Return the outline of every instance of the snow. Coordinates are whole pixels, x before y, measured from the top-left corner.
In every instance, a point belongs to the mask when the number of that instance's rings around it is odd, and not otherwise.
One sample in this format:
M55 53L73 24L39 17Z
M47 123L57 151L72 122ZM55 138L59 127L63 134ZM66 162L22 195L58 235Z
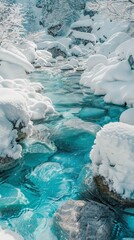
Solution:
M130 38L129 40L125 41L118 46L115 51L116 55L120 57L122 59L127 58L131 55L134 56L134 38Z
M0 228L0 240L24 240L21 236L16 233L12 231L7 229L5 230L4 230Z
M72 65L70 64L66 64L62 66L61 65L61 70L73 70L74 69Z
M79 27L85 27L92 26L93 25L93 21L90 19L81 19L83 20L79 20L73 23L71 26L72 29Z
M94 54L96 55L91 55L88 59L86 64L87 68L86 72L87 71L89 71L93 69L93 66L94 68L97 64L101 63L105 65L109 64L108 63L107 57L103 56L105 55L98 54Z
M77 56L75 57L81 56L85 55L84 54L79 46L73 46L71 50L72 57L73 56Z
M120 122L126 123L132 125L134 125L134 108L129 108L131 109L128 109L121 114L120 118Z
M40 64L40 66L47 66L52 64L47 61L53 56L48 51L44 50L36 50L36 45L29 41L27 41L18 47L9 44L6 49L0 47L0 118L0 129L1 133L0 140L1 143L0 148L0 157L4 158L4 159L8 158L17 159L21 157L22 148L18 141L19 140L26 137L31 135L33 130L33 125L32 121L46 118L46 116L51 114L55 114L55 110L50 99L47 97L41 94L43 87L40 83L32 83L27 79L27 73L33 72L34 68L31 63Z
M93 43L97 42L96 41L96 38L94 34L85 32L81 32L74 30L73 29L73 34L74 38L79 39L87 40Z
M32 72L34 69L32 65L25 59L18 55L17 55L14 53L2 48L0 48L0 60L8 62L14 64L21 66L26 72Z
M133 106L134 104L134 99L133 95L134 87L133 81L134 77L134 72L129 62L129 61L128 57L133 55L134 43L134 39L130 38L129 40L125 41L118 46L113 53L113 57L111 54L108 59L105 55L99 54L97 54L90 56L88 62L87 60L86 69L85 71L82 75L80 80L80 84L82 84L85 86L90 87L95 94L100 95L105 95L104 100L109 103L120 104L124 105Z
M134 126L119 122L111 123L104 126L97 134L96 140L92 150L90 154L90 158L91 158L93 166L93 173L95 177L99 175L105 178L105 182L108 184L109 190L115 192L125 199L130 198L134 199L134 184L133 180L134 158Z
M18 133L21 131L22 134L30 135L32 132L32 124L30 120L30 116L28 110L25 99L18 93L10 89L6 88L7 89L1 88L0 89L0 133L1 131L0 140L1 144L0 145L0 156L4 158L9 157L13 158L14 159L20 158L21 156L22 147L17 143Z
M122 43L130 38L128 34L124 32L118 32L114 34L105 42L104 42L100 48L100 53L105 54L103 55L107 56L114 51L115 51L116 48Z

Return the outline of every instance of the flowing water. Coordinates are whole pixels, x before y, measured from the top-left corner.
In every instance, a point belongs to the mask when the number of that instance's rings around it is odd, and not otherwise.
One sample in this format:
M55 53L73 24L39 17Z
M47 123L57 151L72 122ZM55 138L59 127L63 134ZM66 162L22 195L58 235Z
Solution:
M82 169L87 165L91 164L89 153L93 145L96 134L100 127L109 122L114 121L118 121L120 114L124 111L123 107L105 104L102 97L94 96L90 89L79 86L80 73L71 71L61 72L55 67L36 72L30 77L32 81L38 81L42 83L45 89L44 90L45 95L51 98L58 114L54 116L49 117L43 121L38 121L34 123L39 133L23 143L23 157L20 161L19 165L7 172L2 174L0 179L1 183L0 188L2 199L0 206L1 213L0 220L0 225L4 228L9 227L23 236L25 240L55 240L57 239L51 230L53 215L58 207L66 201L70 199L78 199L80 186L83 178L83 173Z

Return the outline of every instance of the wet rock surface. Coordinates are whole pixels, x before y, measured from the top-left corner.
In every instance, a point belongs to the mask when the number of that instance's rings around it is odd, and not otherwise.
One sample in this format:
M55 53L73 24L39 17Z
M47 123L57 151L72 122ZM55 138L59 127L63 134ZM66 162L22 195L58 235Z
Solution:
M108 207L100 203L96 202L90 200L89 202L78 200L80 201L76 201L72 200L74 201L69 201L64 204L56 213L54 217L54 226L56 230L58 239L61 240L99 240L112 239L112 232L114 224L115 217L115 213L111 211Z
M67 56L67 54L60 49L56 47L51 47L53 48L49 48L48 51L52 53L52 57L55 58L59 56L63 56L61 57L66 58Z

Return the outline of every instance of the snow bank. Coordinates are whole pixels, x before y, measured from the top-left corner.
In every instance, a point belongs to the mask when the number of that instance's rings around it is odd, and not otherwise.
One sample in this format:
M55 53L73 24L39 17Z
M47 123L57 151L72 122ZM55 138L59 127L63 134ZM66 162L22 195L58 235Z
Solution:
M26 72L32 72L34 69L32 65L25 59L18 55L17 55L14 53L2 48L0 48L0 60L3 61L4 61L14 64L21 66Z
M134 199L134 183L133 179L134 159L134 127L127 124L121 123L111 123L104 126L97 134L96 140L90 155L92 161L93 167L93 172L94 176L101 176L105 178L105 180L109 187L109 190L117 193L123 198L129 198Z
M34 68L30 62L40 63L40 66L48 64L48 59L52 57L51 53L44 50L35 52L37 46L33 43L24 43L29 46L26 50L22 44L19 49L9 44L8 49L0 48L0 129L1 133L0 140L1 143L0 148L0 158L3 159L17 159L21 157L22 148L18 141L32 134L32 124L31 120L35 120L44 119L48 115L55 113L55 111L51 101L49 98L42 95L41 92L43 90L43 86L39 83L32 83L26 79L26 72L32 72Z
M104 100L109 103L120 104L131 106L134 106L134 96L133 98L134 85L133 81L134 77L134 72L133 68L134 62L133 63L134 45L134 38L132 38L126 41L125 41L118 46L113 53L113 56L109 56L109 58L108 59L105 55L97 54L89 57L89 58L86 65L86 69L84 73L82 75L80 80L80 84L84 84L83 85L91 88L95 94L100 95L105 95Z

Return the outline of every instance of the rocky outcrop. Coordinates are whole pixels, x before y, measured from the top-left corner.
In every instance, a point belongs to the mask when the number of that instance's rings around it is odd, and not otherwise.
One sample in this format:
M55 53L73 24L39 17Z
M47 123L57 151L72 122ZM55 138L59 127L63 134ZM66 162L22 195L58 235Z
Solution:
M100 203L92 201L86 202L87 201L82 201L78 200L80 201L69 201L64 204L56 213L54 217L54 227L56 231L58 239L59 240L100 240L113 239L113 231L115 216L114 212L113 212L106 206Z

